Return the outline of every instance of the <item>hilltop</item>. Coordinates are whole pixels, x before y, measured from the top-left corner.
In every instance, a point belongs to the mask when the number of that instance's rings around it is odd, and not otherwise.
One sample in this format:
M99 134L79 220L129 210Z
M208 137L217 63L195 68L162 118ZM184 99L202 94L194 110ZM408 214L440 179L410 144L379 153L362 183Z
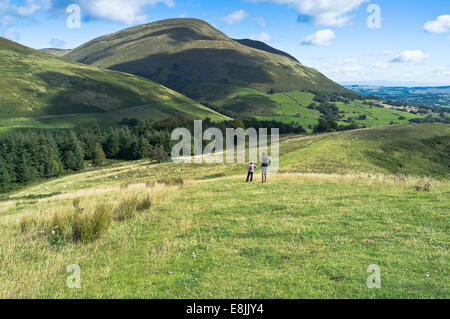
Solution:
M192 118L205 118L224 119L227 118L182 95L161 85L137 76L81 64L61 59L53 55L26 47L0 37L0 85L2 89L0 93L0 110L1 126L22 126L21 122L31 121L33 126L42 119L43 124L50 122L55 123L57 127L59 122L67 122L67 116L71 116L74 121L84 121L88 117L104 123L110 123L126 117L139 117L159 119L167 118L173 115Z

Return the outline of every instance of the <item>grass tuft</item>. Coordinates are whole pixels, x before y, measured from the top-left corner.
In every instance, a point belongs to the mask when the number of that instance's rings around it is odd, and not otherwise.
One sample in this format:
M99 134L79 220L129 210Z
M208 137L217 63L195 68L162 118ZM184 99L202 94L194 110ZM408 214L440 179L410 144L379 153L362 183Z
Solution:
M137 212L137 199L138 198L134 197L133 198L126 200L122 201L114 210L113 213L113 217L115 221L126 221L130 219L134 218Z
M98 206L92 215L84 215L76 214L72 216L74 216L72 228L72 237L73 241L78 242L92 242L98 240L101 236L107 232L111 223L112 219L110 212L110 209L107 205L103 204Z
M167 186L178 186L183 187L184 183L184 182L183 178L179 177L164 177L166 178L159 179L158 182L159 184L163 184Z

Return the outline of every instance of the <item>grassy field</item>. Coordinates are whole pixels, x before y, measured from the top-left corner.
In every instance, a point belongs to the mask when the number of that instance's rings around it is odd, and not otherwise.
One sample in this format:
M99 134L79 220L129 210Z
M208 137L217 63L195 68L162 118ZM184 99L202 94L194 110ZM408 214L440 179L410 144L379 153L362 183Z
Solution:
M307 92L293 92L269 94L265 94L258 91L250 89L230 88L226 95L227 100L222 100L216 101L222 108L233 111L242 112L254 115L261 120L275 120L286 123L296 122L302 125L306 128L316 125L321 114L318 110L314 110L307 108L311 103L320 104L314 100L315 95ZM338 123L342 125L347 125L352 121L362 125L371 127L376 126L385 126L391 123L402 124L407 124L410 119L424 118L428 115L416 115L405 111L387 108L376 107L365 105L363 100L355 100L347 103L339 102L335 103L343 117ZM367 119L360 119L364 114Z
M4 118L0 119L0 132L12 129L23 128L55 129L64 129L73 128L79 125L90 125L93 123L100 123L103 127L114 126L118 121L112 118L112 117L105 114L70 114L68 115L55 115L35 117L9 118Z
M245 184L246 165L179 165L172 163L151 165L147 162L125 162L37 184L4 196L0 201L0 297L5 298L338 298L449 298L448 261L450 190L448 161L443 163L441 157L448 153L449 127L444 125L420 125L380 128L324 135L285 139L280 148L281 155L280 174L269 176L269 184ZM144 198L148 195L152 198L151 208L142 210L127 221L113 221L106 233L97 241L85 243L66 241L55 244L51 237L40 233L40 225L56 214L64 216L72 214L76 207L83 207L88 215L102 202L114 208L135 197ZM382 288L373 290L366 287L367 267L373 263L381 267ZM66 287L67 265L78 264L81 270L81 289L70 289ZM372 159L365 156L375 146L387 157ZM432 184L429 191L416 191L416 185ZM23 229L23 220L33 220L36 225ZM402 171L391 157L405 163ZM409 147L397 148L406 140L410 142ZM442 143L431 146L429 140Z

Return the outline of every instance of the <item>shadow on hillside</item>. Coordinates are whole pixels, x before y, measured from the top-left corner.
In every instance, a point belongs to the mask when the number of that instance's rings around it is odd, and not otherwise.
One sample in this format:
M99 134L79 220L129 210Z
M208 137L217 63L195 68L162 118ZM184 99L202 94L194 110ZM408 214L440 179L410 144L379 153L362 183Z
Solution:
M41 79L48 84L49 92L40 97L46 101L48 106L45 110L45 114L50 115L78 114L85 113L105 113L106 111L129 107L143 104L141 96L133 91L110 82L99 81L89 77L76 76L55 72L45 72L36 75Z
M143 59L136 60L115 65L110 67L110 69L129 73L147 78L162 84L176 91L183 92L191 85L208 84L215 83L230 84L248 87L249 84L269 84L275 82L273 77L264 66L253 61L251 56L246 55L230 49L193 49L173 54L163 53L151 55Z

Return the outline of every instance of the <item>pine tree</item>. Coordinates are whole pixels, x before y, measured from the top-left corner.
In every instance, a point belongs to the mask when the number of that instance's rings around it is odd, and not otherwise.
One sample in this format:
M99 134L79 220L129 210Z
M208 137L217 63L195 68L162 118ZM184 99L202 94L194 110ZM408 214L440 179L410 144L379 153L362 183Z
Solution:
M59 147L62 153L63 163L66 169L73 171L78 171L84 169L84 153L80 144L74 132L69 132L68 134L64 134L61 139Z
M106 157L102 147L100 143L97 143L96 146L94 154L94 159L93 157L92 163L97 166L100 166L104 164L106 160Z
M152 151L152 147L147 138L141 137L139 145L140 154L140 158L146 158L150 157L151 151Z
M0 156L0 192L2 192L6 191L12 187L12 177L8 169L8 165L6 161L4 160L2 156Z
M111 159L115 159L119 153L120 152L119 137L116 131L111 129L108 136L106 140L105 147L107 157Z

